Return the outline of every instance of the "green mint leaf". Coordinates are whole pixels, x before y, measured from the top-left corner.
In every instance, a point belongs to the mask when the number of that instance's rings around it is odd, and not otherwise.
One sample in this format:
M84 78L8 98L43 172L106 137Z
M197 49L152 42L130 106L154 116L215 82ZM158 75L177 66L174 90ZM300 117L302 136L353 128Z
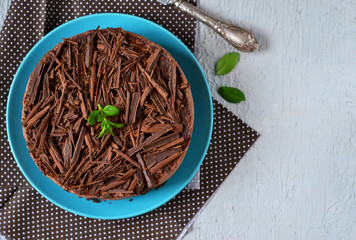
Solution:
M120 128L124 126L124 124L122 123L115 123L111 122L108 120L107 119L108 124L113 127L118 128Z
M88 123L89 125L93 125L98 122L98 117L100 113L100 111L98 110L94 110L96 111L92 111L89 116L88 119Z
M109 125L106 118L105 117L101 123L101 128L103 129L104 128L106 129L111 126Z
M106 128L106 127L103 128L102 126L102 129L98 137L99 138L100 138L105 134Z
M110 133L113 137L114 135L112 128L110 128Z
M109 123L109 122L105 117L102 123L104 126L105 124L105 128L108 129L112 128ZM108 130L106 134L110 132Z
M115 116L119 114L119 109L116 107L111 105L107 105L103 108L103 112L109 116Z
M88 118L88 122L91 126L98 122L101 122L101 131L98 137L99 138L100 138L104 135L109 133L113 136L114 136L113 127L118 128L120 128L124 126L124 124L119 124L113 123L106 119L106 117L111 116L115 116L119 114L119 110L118 108L114 106L108 105L103 108L102 108L100 104L98 104L98 109L100 110L96 110L91 113Z
M98 107L99 111L103 114L103 109L99 103L98 102Z
M216 67L216 74L219 75L224 75L232 71L233 69L236 65L239 59L239 54L235 52L231 52L231 53L225 55L217 62Z
M102 129L98 137L99 138L100 138L104 135L112 132L112 127L108 124L106 119L104 117L104 119L101 124L101 129Z
M112 133L112 128L110 127L111 128L107 128L104 132L104 134L107 134Z
M97 121L97 122L101 122L108 116L105 114L99 114Z
M240 90L236 88L223 86L224 87L220 87L218 91L221 96L227 101L231 103L238 103L246 100L244 93Z

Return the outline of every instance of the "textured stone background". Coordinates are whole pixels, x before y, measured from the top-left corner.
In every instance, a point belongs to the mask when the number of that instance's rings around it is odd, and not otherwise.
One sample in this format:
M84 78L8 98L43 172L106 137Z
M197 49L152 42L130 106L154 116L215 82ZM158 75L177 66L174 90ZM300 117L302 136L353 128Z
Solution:
M214 65L220 56L234 50L230 46L205 26L200 26L198 41L198 58L208 78L213 96L262 135L223 184L186 236L186 240L207 239L354 239L356 235L356 60L356 1L348 0L333 1L283 0L266 1L262 0L200 0L200 7L218 17L251 29L256 33L261 43L261 50L256 53L241 54L241 59L236 69L231 73L223 77L214 75ZM237 105L228 104L217 95L216 90L221 85L236 86L245 92L248 101ZM0 24L5 15L10 0L0 0Z

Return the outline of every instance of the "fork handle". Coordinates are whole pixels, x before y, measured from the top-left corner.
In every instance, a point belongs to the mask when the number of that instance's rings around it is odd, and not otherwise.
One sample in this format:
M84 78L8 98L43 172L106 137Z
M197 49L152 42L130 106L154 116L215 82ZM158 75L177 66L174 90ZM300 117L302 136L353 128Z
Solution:
M172 0L172 5L179 10L209 26L209 27L216 32L237 49L244 52L250 52L254 51L258 49L259 45L254 35L249 31L240 27L230 24L215 18L207 14L191 4L185 1L181 0Z

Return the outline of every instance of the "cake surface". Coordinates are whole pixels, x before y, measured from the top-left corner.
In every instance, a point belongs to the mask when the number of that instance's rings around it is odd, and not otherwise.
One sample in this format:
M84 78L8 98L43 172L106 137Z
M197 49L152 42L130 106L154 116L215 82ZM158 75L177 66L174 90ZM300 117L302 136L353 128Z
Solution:
M24 136L30 153L34 161L43 174L50 178L65 190L88 199L116 200L142 194L153 188L160 186L171 177L180 165L187 151L192 136L194 116L193 100L189 84L182 70L170 54L162 47L139 35L116 28L93 30L65 39L46 54L36 66L29 79L23 101L23 110L22 119ZM126 124L121 128L113 128L113 135L107 133L98 139L101 130L100 122L91 126L87 122L89 114L98 108L98 103L102 106L112 105L120 109L120 115L106 117L113 122Z

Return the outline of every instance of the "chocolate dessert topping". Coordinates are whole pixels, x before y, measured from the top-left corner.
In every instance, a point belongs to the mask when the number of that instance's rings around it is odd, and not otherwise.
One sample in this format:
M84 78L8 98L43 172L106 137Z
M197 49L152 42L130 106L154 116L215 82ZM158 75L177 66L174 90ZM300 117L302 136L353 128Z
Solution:
M36 66L29 79L23 102L23 130L29 151L39 169L46 175L66 190L89 199L120 199L141 194L161 185L172 176L182 162L192 135L194 114L193 109L193 101L189 85L179 65L165 49L141 36L119 29L108 28L92 30L64 40L46 54ZM110 122L125 123L124 127L112 129L113 133L98 138L101 129L99 124L88 125L88 117L99 105L103 106L112 105L119 109L120 114L106 117Z

